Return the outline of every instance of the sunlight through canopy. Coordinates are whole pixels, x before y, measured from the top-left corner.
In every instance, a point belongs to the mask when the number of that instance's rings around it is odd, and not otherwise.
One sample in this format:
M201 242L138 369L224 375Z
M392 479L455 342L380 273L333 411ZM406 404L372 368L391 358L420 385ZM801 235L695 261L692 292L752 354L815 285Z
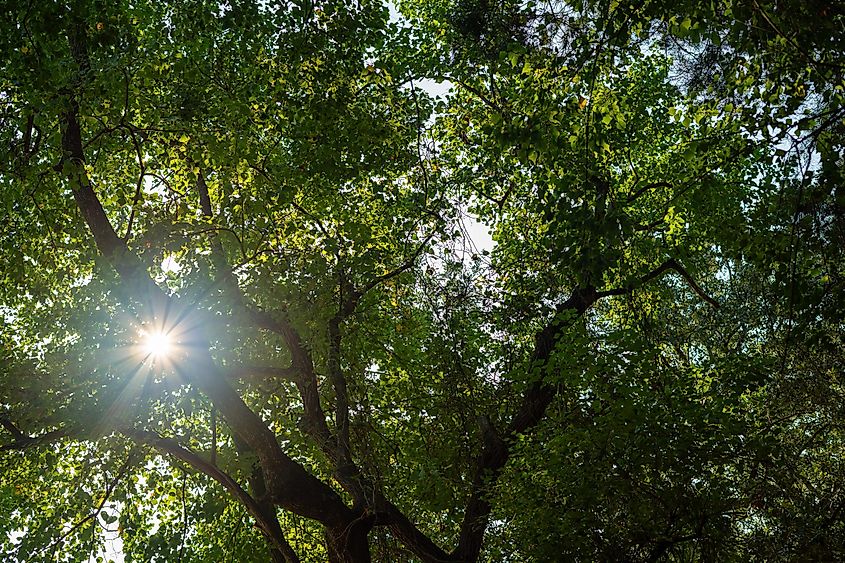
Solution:
M142 338L141 344L144 351L148 357L159 358L166 358L173 348L173 343L170 335L162 331L153 331L151 332L142 332L141 336Z

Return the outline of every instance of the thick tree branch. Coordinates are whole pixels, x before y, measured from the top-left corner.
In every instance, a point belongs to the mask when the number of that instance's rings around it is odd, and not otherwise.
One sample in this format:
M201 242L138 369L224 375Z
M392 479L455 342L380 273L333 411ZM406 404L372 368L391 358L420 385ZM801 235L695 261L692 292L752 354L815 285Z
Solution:
M24 434L8 417L4 416L0 416L0 424L10 433L11 433L16 441L20 441L31 440L31 438Z
M360 289L356 289L341 276L338 285L339 296L337 313L328 322L329 346L327 368L335 393L336 451L327 453L334 461L336 469L335 476L359 506L367 505L379 512L390 513L391 528L396 532L400 540L412 542L406 545L413 550L423 548L419 554L425 560L432 561L446 554L422 534L398 508L387 500L382 491L363 475L353 458L349 435L349 402L347 382L341 366L342 326L345 320L353 314L361 298L372 289L410 269L427 246L435 233L430 233L405 262L395 269L371 280Z
M331 442L331 433L326 422L326 417L321 405L317 377L310 354L305 347L299 334L287 321L278 319L269 313L259 309L252 308L242 302L241 309L255 327L271 331L281 336L291 354L292 366L300 375L295 380L303 405L305 430L320 444Z
M477 461L470 497L465 510L457 548L452 554L453 561L475 561L479 556L492 507L486 497L490 487L497 479L502 469L509 459L511 444L515 438L531 429L541 421L557 392L555 387L547 383L541 377L530 385L523 396L521 405L513 417L504 436L499 436L488 422L482 422L482 449ZM573 317L579 318L599 299L594 287L588 286L577 290L564 302L557 307L555 316L549 324L536 335L531 365L538 369L547 364L551 356L558 338L565 328L571 324Z
M332 440L320 399L317 379L310 353L306 349L299 334L290 323L256 307L248 301L240 287L225 256L225 252L216 233L210 237L212 263L223 278L223 283L235 309L242 313L255 327L268 330L281 336L291 355L291 367L288 373L297 376L291 379L296 385L303 403L304 417L304 430L322 447L326 447ZM202 213L209 220L214 217L209 192L202 168L197 175L197 185Z
M340 461L348 465L348 469L358 474L358 470L353 468L353 464L349 442L349 405L347 385L340 363L341 353L341 328L343 323L355 310L362 297L375 287L397 276L413 267L416 260L425 249L433 236L433 231L418 246L407 260L398 267L391 271L376 277L359 289L355 289L341 278L339 285L340 297L338 311L334 317L330 319L328 328L329 340L328 370L335 391L336 407L336 423L338 454Z
M329 374L335 393L335 416L336 450L333 457L335 464L338 479L353 496L356 505L363 505L365 501L364 491L358 479L360 472L353 461L349 437L349 404L346 378L343 373L340 361L341 355L341 317L338 315L329 320L329 348L327 365Z
M491 508L485 497L490 485L494 483L509 458L512 440L531 429L541 421L556 392L556 388L540 379L529 386L523 397L522 404L512 419L505 435L500 438L492 429L488 431L477 464L471 496L466 508L458 546L453 555L458 560L475 561L479 555ZM532 365L545 366L551 357L557 340L563 329L572 319L572 314L579 318L598 300L604 297L631 293L633 287L597 292L594 287L589 286L574 292L571 297L557 308L555 318L536 337ZM678 272L698 295L714 307L718 307L718 303L704 292L685 269L674 259L670 259L639 279L637 288L671 270Z
M336 426L339 435L335 440L326 424L326 418L321 407L313 364L298 335L289 324L278 320L267 312L252 308L243 307L255 326L282 335L292 355L292 368L306 374L296 381L304 406L304 429L312 437L335 466L335 478L354 499L359 510L364 508L360 505L367 504L387 513L389 525L400 540L425 561L437 561L446 560L446 554L421 532L413 524L398 508L385 498L383 492L364 476L353 460L349 446L348 429L348 397L345 379L340 368L340 327L344 319L352 314L362 296L371 289L411 268L432 237L433 232L414 252L410 258L395 270L373 279L360 290L356 290L341 282L341 290L348 293L342 295L338 313L330 322L330 342L329 375L332 380L336 396L341 398L336 407ZM316 223L325 236L330 236L324 225L295 202L293 206ZM269 181L273 180L263 168L253 167ZM353 532L346 532L347 537Z
M440 548L427 536L419 530L401 510L389 501L384 498L382 503L385 513L387 524L392 534L408 549L426 563L443 563L457 560Z
M304 430L312 437L335 466L335 478L354 499L359 510L366 504L383 507L390 513L391 528L395 528L398 537L407 539L415 544L413 550L426 561L439 560L445 553L424 536L396 506L385 499L383 492L364 476L353 460L349 443L349 411L346 381L342 373L340 364L341 326L344 320L353 313L363 295L378 285L396 276L410 268L432 238L433 232L419 246L408 260L396 269L374 279L359 290L341 282L341 296L338 314L329 322L329 333L330 345L328 369L336 395L336 421L337 437L333 437L326 423L326 418L320 403L316 376L310 355L302 344L299 334L288 323L279 320L267 312L241 305L254 325L282 336L292 354L292 368L297 370L303 375L296 381L304 406ZM309 213L294 201L293 206L304 215L315 222L325 237L330 234L320 220ZM266 180L273 181L265 169L253 166ZM427 553L437 553L436 557L426 556Z
M191 353L187 359L183 375L209 397L231 427L257 454L265 474L269 495L273 502L295 513L318 521L332 528L343 527L356 517L333 489L309 473L299 464L283 452L274 434L229 385L210 357L208 342L202 334L203 323L199 314L170 296L157 286L136 256L128 251L124 243L115 233L85 171L83 148L78 117L78 104L72 93L66 93L67 108L62 117L62 144L65 154L63 167L78 207L95 240L99 250L117 270L123 283L144 303L148 299L163 306L164 310L178 311L180 320L191 327ZM72 51L84 53L84 46L73 44L84 39L84 33L70 38ZM81 77L85 74L85 65L79 63Z
M600 291L598 293L599 298L629 294L639 287L641 287L650 281L661 276L673 268L675 263L674 259L670 259L665 261L656 268L643 276L634 284L627 287Z
M413 267L416 260L425 249L433 236L433 231L418 246L407 260L398 267L391 271L376 277L359 289L355 289L341 279L339 285L340 298L338 312L329 322L329 369L336 395L336 421L338 436L338 445L341 451L341 456L348 459L351 464L351 456L349 444L349 411L347 385L340 366L341 348L341 325L355 310L362 297L375 287L399 275Z
M62 116L62 146L64 153L62 168L69 182L73 196L80 211L93 236L98 249L103 256L109 260L121 276L128 290L141 299L164 302L169 298L151 278L138 258L128 250L124 241L117 235L93 189L85 169L80 126L77 115L78 105L74 98L69 97L68 102L69 107Z

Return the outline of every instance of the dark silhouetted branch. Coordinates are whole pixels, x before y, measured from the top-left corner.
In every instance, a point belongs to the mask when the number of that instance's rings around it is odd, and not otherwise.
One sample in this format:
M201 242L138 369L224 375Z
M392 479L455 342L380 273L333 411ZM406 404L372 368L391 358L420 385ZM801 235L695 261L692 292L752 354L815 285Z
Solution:
M601 291L597 293L599 298L630 294L636 289L661 276L672 269L679 274L686 282L691 289L702 299L715 308L719 308L719 303L705 292L696 282L686 269L675 259L671 258L662 263L662 264L647 274L643 276L634 284L627 287Z

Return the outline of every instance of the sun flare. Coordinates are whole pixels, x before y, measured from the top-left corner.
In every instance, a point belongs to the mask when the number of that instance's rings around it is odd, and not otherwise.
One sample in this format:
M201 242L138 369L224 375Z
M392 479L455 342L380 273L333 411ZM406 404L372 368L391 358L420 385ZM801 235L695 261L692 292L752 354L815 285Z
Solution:
M168 355L173 346L171 339L166 333L159 331L142 334L142 346L145 352L148 356L152 356L156 358L162 358Z

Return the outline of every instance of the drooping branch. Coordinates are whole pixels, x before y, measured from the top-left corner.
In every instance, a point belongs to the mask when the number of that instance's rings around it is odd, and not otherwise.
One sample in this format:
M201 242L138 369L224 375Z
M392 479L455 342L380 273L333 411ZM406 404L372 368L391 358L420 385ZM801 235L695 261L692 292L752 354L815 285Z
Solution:
M173 440L161 436L153 432L133 429L124 429L123 433L137 442L147 444L153 447L163 454L168 455L180 460L221 484L232 496L236 500L242 504L253 518L272 546L280 553L284 555L284 560L288 563L298 563L300 559L285 538L277 518L251 496L230 476L215 466Z
M702 299L713 307L718 309L720 305L717 301L706 293L684 267L674 258L671 258L665 261L652 271L639 278L636 283L623 288L618 288L601 291L597 294L599 298L629 294L653 280L672 270L676 271L686 282L691 289Z
M48 546L41 550L41 552L50 551L83 526L88 522L96 518L101 513L117 486L126 474L131 466L134 456L132 451L118 470L115 476L107 483L101 499L97 506L89 513L67 529L55 540Z

